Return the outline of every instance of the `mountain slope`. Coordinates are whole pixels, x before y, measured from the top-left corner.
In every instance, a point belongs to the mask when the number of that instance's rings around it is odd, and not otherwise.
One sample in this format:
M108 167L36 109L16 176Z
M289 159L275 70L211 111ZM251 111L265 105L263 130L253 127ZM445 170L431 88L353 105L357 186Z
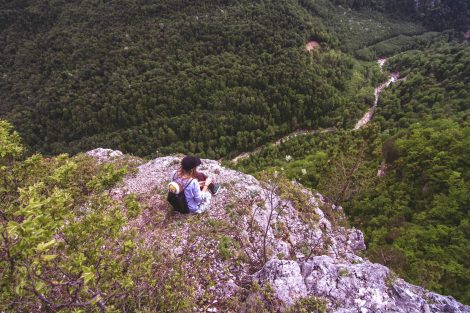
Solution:
M407 283L400 279L386 267L372 263L356 255L358 251L365 249L362 232L345 227L342 209L326 202L321 194L313 194L301 186L278 177L276 183L268 176L266 181L260 182L250 176L224 168L214 161L204 160L201 170L213 177L223 185L222 193L213 198L211 209L202 215L180 218L168 217L155 223L155 216L163 217L168 207L163 192L172 170L178 168L179 157L166 157L152 160L140 166L137 173L124 179L123 185L113 189L113 196L118 198L134 192L148 207L132 224L138 227L148 249L158 246L183 260L183 271L193 278L196 299L204 299L204 310L227 310L227 306L234 311L251 312L250 301L259 296L258 308L276 312L283 304L294 305L293 312L303 307L302 298L316 299L318 307L324 307L326 312L440 312L451 309L455 312L470 312L470 307L459 304L451 297L443 297ZM262 288L271 288L273 294L280 302L271 307L259 292L250 285L249 281L257 281ZM106 161L108 151L96 150L87 153ZM267 263L263 255L263 234L267 229ZM270 213L274 207L274 215L269 223ZM239 299L230 302L229 298Z
M10 119L32 150L46 153L79 152L98 146L106 146L143 156L161 153L190 152L217 158L239 151L249 150L298 128L310 128L348 125L367 107L367 99L356 97L356 90L348 89L351 79L360 88L371 87L377 73L356 63L352 58L339 50L350 52L396 35L422 33L424 28L415 24L391 19L378 12L359 13L335 6L328 1L245 1L231 2L216 0L197 2L184 0L170 1L53 1L36 0L22 2L10 1L0 11L0 94L0 116ZM310 39L320 43L321 48L313 53L306 53L305 45Z
M380 97L377 109L368 128L358 131L341 131L294 138L277 146L268 146L235 166L249 174L272 168L284 171L289 177L318 190L333 202L343 206L352 224L363 231L369 248L367 254L370 259L388 266L408 280L437 292L451 294L464 303L469 303L470 263L466 257L469 253L469 184L470 178L468 157L469 135L468 115L469 111L469 50L468 42L443 41L421 50L413 50L401 53L388 60L388 71L399 73L401 80L386 89Z
M349 228L341 208L332 204L325 198L274 173L266 174L260 182L251 176L220 166L219 162L204 159L201 169L221 183L224 189L213 200L209 210L199 215L180 215L171 210L166 200L168 178L179 165L180 157L158 158L147 162L112 150L98 149L71 158L66 155L48 158L37 155L26 157L19 137L6 122L0 120L0 172L3 178L0 183L0 310L7 312L67 311L81 309L91 312L154 310L161 312L349 312L440 312L447 311L469 313L470 309L454 300L406 283L384 266L372 263L355 253L365 249L362 232Z

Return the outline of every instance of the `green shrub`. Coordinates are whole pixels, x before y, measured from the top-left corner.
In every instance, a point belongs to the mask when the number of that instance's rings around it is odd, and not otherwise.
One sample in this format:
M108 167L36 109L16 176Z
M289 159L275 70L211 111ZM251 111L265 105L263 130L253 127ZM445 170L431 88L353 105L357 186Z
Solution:
M169 257L163 257L157 246L151 253L142 249L135 230L128 226L128 219L139 215L139 206L135 197L131 195L124 200L128 214L124 214L118 201L111 198L107 191L120 181L126 172L125 168L107 164L99 165L91 158L81 155L71 158L64 154L51 159L36 155L29 157L22 156L23 149L17 135L6 122L0 120L0 200L0 280L0 311L13 311L36 312L41 310L54 311L81 309L90 312L99 311L120 311L124 309L142 311L158 308L159 312L189 312L192 307L192 286L178 268L178 262ZM172 266L173 271L168 271L168 266Z
M288 313L322 313L326 312L327 304L325 300L318 298L314 296L310 296L310 297L300 299L292 306L285 312Z
M230 258L231 254L230 248L231 248L232 243L232 239L229 237L224 236L224 237L221 238L218 244L218 248L219 254L223 260L227 260Z

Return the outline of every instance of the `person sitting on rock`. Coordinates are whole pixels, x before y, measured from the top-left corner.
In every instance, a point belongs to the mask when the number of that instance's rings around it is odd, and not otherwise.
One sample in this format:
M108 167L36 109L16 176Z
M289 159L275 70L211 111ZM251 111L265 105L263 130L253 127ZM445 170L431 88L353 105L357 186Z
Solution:
M201 213L209 208L212 196L217 194L221 188L220 184L216 184L212 183L212 179L201 172L197 172L196 168L201 164L201 160L199 158L191 156L187 156L182 159L180 169L172 173L171 180L176 182L182 186L186 186L184 189L184 193L190 213Z

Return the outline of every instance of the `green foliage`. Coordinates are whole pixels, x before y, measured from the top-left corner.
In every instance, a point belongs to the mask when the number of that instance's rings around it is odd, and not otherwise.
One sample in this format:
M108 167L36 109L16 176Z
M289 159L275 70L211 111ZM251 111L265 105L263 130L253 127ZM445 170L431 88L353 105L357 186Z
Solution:
M14 158L21 154L23 152L23 148L20 143L20 138L18 134L12 130L12 126L8 123L6 121L0 120L0 160L2 164L9 159Z
M320 17L323 23L325 24L332 42L339 46L345 51L352 53L360 49L397 36L404 35L410 36L423 33L426 29L415 19L408 16L404 16L403 11L413 10L412 0L378 1L349 1L335 0L331 1L321 0L302 0L301 3L311 15ZM350 9L348 4L344 2L350 2L361 3L361 5L351 5L355 10ZM385 8L382 4L394 4L395 8L389 7ZM400 5L399 2L409 2ZM331 3L340 4L335 6ZM396 14L397 10L401 14Z
M468 303L470 299L467 291L470 286L470 264L467 256L470 252L469 230L470 178L468 154L470 156L470 127L466 124L462 125L450 120L436 120L414 125L395 140L400 155L389 165L386 176L373 188L356 196L354 200L345 206L353 223L365 231L370 257L393 268L396 272L413 282L442 293L450 293L460 300Z
M234 244L232 238L225 236L223 236L219 241L218 245L218 249L220 257L224 260L228 260L232 255L231 248L233 245Z
M386 12L390 14L403 16L404 15L413 20L421 20L425 25L434 30L442 30L451 28L455 28L462 31L467 31L470 26L470 4L465 0L422 1L406 0L395 0L391 1L387 0L333 0L334 3L356 9L373 9Z
M55 311L84 308L88 311L111 311L134 307L139 310L159 308L168 312L186 312L192 307L191 296L191 287L178 272L166 273L166 269L155 266L160 258L157 248L152 254L142 250L133 230L126 222L140 213L135 196L128 196L125 200L128 216L123 214L119 203L109 197L106 191L121 180L126 170L108 165L98 165L92 158L81 155L73 158L63 155L53 158L44 158L38 154L27 158L20 154L23 149L16 133L12 132L9 123L0 120L0 140L3 157L0 161L0 259L0 311L34 311L45 310ZM176 269L179 264L166 257ZM157 287L164 284L163 290Z
M392 56L406 50L425 48L435 42L442 40L447 41L447 37L445 33L431 32L427 32L422 34L410 36L400 34L400 35L385 40L374 44L368 47L355 51L356 56L362 59L371 61L379 58L380 57Z
M439 30L454 28L461 31L468 31L470 24L470 5L468 1L464 0L445 0L437 2L430 2L424 1L420 2L417 10L423 19L423 23L432 29Z
M144 288L133 289L134 298L132 300L133 307L140 310L144 308L149 311L156 310L157 312L170 313L176 312L189 313L194 311L195 301L195 290L194 283L185 271L185 264L180 260L167 256L159 256L154 259L152 266L152 270L148 274L154 277L154 281L149 285ZM145 291L149 293L144 298L148 303L143 308L139 301L139 296L144 294ZM140 267L140 263L135 263L136 271Z
M134 194L130 194L132 195L128 195L125 199L125 205L127 209L127 217L130 219L137 217L141 212L141 207L138 201L138 199L136 195Z
M310 296L310 297L303 298L298 300L294 305L288 308L287 313L322 313L326 312L327 307L327 303L325 300L318 298L314 296Z
M368 60L410 49L424 49L404 52L390 59L388 70L399 71L406 79L383 92L375 118L381 127L372 126L357 132L339 131L295 138L284 144L268 146L257 155L236 166L253 174L269 167L327 195L330 202L343 204L355 225L365 230L372 259L393 267L400 275L440 292L451 293L463 301L470 302L468 251L469 226L468 171L469 62L469 45L445 42L469 29L468 0L447 1L379 0L221 1L86 1L74 2L33 0L6 2L0 10L0 117L9 117L32 150L47 153L74 153L104 145L145 156L181 152L216 158L250 150L296 129L349 128L373 100L373 86L385 79L375 64L358 62L346 53ZM108 192L128 171L126 165L97 164L85 155L44 158L38 154L26 157L18 135L8 123L0 120L0 217L1 223L0 310L36 311L40 307L49 309L74 308L121 310L191 311L193 289L172 258L141 250L132 230L122 231L142 211L134 194L124 198L124 205L110 198ZM285 185L283 197L309 212L303 196ZM259 311L270 308L270 297L251 297ZM305 42L316 40L322 47L310 53L305 51ZM382 180L375 177L383 156L387 175ZM441 34L427 32L418 20L432 30L457 29ZM226 257L230 244L223 239L219 248ZM176 269L165 273L165 264ZM326 210L331 218L336 213Z
M329 197L333 203L341 203L348 199L359 190L365 189L373 182L379 162L381 144L378 126L370 125L359 131L340 131L310 135L299 136L277 146L269 146L251 157L237 163L234 167L242 171L252 173L258 169L270 168L277 169L291 179L295 179L306 186L319 189Z
M290 201L297 209L298 211L303 212L308 212L312 213L313 207L309 202L309 196L303 192L299 186L283 176L280 176L284 173L280 172L282 173L277 178L277 182L279 185L279 195L282 199Z
M1 116L10 119L32 150L50 154L82 152L99 146L106 146L142 156L152 156L178 152L198 154L211 158L217 158L252 149L299 128L349 127L368 104L371 93L358 90L372 87L373 75L367 74L351 89L350 81L357 82L359 67L351 57L341 51L353 51L400 34L422 33L425 29L413 23L391 20L379 13L350 11L331 4L329 0L313 1L274 0L255 2L246 0L233 2L216 0L192 2L186 0L98 2L94 1L68 2L35 0L21 3L10 2L0 10L0 70ZM306 52L305 44L310 40L317 40L323 48L311 53Z
M365 129L353 132L337 131L312 135L299 136L277 146L267 146L258 153L238 163L235 167L252 174L266 169L276 169L327 196L326 200L342 205L349 217L351 224L365 232L367 247L367 256L374 261L387 265L403 278L440 293L452 295L463 302L469 303L470 265L466 257L469 253L469 176L468 151L470 134L468 124L469 100L468 45L444 41L432 45L421 51L409 51L391 58L388 70L398 71L405 80L391 86L383 92L374 118L376 122ZM333 209L322 208L332 221L338 220ZM378 170L383 173L383 177L377 177Z
M466 120L470 113L470 69L467 65L470 61L470 47L464 44L450 43L443 42L432 46L424 51L413 50L398 55L390 59L389 70L400 72L400 77L406 77L406 80L400 82L392 87L385 90L382 94L376 114L377 121L381 124L382 129L387 130L388 134L395 134L400 128L405 128L424 119L437 118L451 118L461 121Z
M379 128L374 124L370 124L358 131L352 132L346 132L341 138L341 143L340 148L331 155L330 161L321 178L318 188L323 193L328 196L334 204L343 204L348 201L357 194L367 189L374 184L377 177L377 169L379 165L380 151L381 146Z
M248 159L242 161L236 166L244 170L274 168L316 188L332 202L341 204L348 214L352 224L365 232L369 257L392 268L402 277L441 293L450 293L461 301L468 302L467 288L461 288L470 284L468 256L470 244L468 234L470 194L468 157L470 144L470 128L450 120L436 120L413 125L410 129L402 129L396 136L385 141L382 150L379 129L373 125L359 132L350 133L344 132L298 137L278 146L270 146ZM308 181L297 169L299 163L304 168L313 167L308 163L318 159L311 158L320 152L327 154L326 165L315 166L315 175ZM383 153L386 158L385 177L378 179L377 173ZM341 217L335 216L335 211L324 207L323 209L332 221L342 221ZM291 155L293 160L286 162L285 155Z
M87 187L95 191L102 191L110 189L113 186L120 181L121 181L127 172L127 167L116 169L116 165L112 163L107 163L102 166L98 175L94 177L87 183Z
M231 297L228 303L228 307L230 308L230 312L257 313L269 313L278 312L280 307L284 306L276 297L273 291L271 286L268 284L260 285L256 282L254 282L250 285L246 287L242 293L237 295L237 297Z

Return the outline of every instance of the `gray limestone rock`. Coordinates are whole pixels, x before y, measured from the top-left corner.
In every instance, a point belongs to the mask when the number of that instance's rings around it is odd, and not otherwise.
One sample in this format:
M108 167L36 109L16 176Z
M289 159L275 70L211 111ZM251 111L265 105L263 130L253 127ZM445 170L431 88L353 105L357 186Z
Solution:
M123 156L122 152L118 150L114 150L101 148L98 148L93 150L86 152L86 154L97 159L100 162L112 161Z
M268 281L279 299L290 305L294 304L297 299L306 297L307 293L307 289L302 276L299 264L295 261L271 259L264 266L262 270L255 274L257 280L263 283Z
M167 224L168 229L162 229L152 224L156 213L170 211L164 195L172 171L179 167L180 158L170 156L152 160L138 167L137 172L127 176L122 184L110 192L117 199L134 192L148 208L128 226L136 227L146 248L151 249L156 246L169 252L173 256L183 255L206 265L196 271L189 265L185 272L192 278L203 277L197 284L196 297L211 297L212 303L219 303L239 291L249 282L255 280L262 284L270 284L277 298L290 306L302 297L313 296L325 299L328 304L328 312L351 313L413 312L434 313L441 312L470 313L470 307L462 305L453 298L433 293L395 277L387 267L369 262L355 253L365 249L364 236L360 230L345 228L331 222L321 208L329 206L338 214L342 214L342 208L333 206L323 195L312 192L296 183L292 188L298 188L309 197L308 205L313 208L316 217L307 221L302 216L302 209L276 195L267 202L265 185L251 176L222 167L218 161L204 160L200 169L224 186L222 192L212 199L211 208L197 217L188 216ZM245 257L221 259L217 252L219 241L201 236L201 229L218 224L213 221L220 221L234 226L235 232L224 234L241 245L237 254ZM122 152L106 149L96 149L86 153L102 162L115 160L123 157ZM252 276L252 264L259 264L263 257L262 253L263 237L266 230L268 261ZM271 203L280 203L282 208L274 212L271 223L267 223ZM216 283L211 287L206 285L207 276Z

